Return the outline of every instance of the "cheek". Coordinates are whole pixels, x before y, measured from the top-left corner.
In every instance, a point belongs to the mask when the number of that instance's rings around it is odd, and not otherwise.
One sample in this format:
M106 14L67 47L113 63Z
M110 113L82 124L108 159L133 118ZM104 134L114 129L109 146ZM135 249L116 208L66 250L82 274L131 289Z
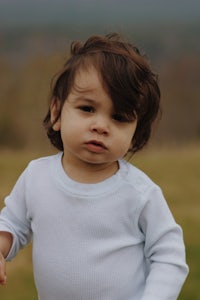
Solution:
M133 140L132 134L127 133L125 132L124 134L120 135L116 138L114 144L113 142L114 148L114 149L116 156L121 157L121 158L125 156L129 150L131 147L132 149L132 138Z
M123 136L124 148L126 148L126 152L127 151L133 147L134 141L134 137L136 130L137 124L132 124L134 125L130 127Z
M66 137L70 139L74 139L82 134L83 128L80 123L79 120L72 115L70 117L66 116L63 116L61 119L61 134L62 138L64 138Z

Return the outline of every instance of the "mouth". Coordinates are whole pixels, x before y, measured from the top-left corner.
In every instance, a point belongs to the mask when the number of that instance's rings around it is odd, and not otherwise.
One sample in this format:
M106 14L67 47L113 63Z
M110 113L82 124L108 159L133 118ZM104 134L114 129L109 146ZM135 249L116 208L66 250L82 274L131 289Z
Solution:
M95 140L91 140L87 142L86 141L86 145L89 151L97 153L101 153L106 150L107 150L107 147L100 141Z

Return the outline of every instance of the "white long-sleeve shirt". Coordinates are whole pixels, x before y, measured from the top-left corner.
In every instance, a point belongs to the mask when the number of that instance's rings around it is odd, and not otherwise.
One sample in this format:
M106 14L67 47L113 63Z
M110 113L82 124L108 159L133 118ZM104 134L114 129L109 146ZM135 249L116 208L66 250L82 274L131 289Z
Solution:
M175 222L159 187L155 184L141 171L123 160L119 161L119 170L115 175L97 184L86 184L78 183L69 178L63 169L61 161L62 153L32 161L19 178L12 192L5 200L6 205L0 215L0 230L11 232L15 238L7 260L11 260L16 255L20 248L26 245L29 241L33 239L33 260L34 276L40 300L176 300L188 272L188 268L185 262L185 251L181 228Z

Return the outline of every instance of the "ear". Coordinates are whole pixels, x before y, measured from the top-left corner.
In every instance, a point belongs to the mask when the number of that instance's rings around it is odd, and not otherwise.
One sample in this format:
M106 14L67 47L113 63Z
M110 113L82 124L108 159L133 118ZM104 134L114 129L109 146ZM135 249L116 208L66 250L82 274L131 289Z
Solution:
M51 118L51 122L53 126L52 127L54 131L59 131L61 126L61 117L59 116L60 114L61 107L60 102L56 99L55 98L52 102L51 107L50 105Z

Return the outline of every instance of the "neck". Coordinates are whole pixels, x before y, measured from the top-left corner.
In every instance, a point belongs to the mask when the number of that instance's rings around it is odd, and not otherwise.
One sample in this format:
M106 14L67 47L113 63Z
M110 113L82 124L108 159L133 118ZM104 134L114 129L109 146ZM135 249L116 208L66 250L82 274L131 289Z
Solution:
M97 164L89 163L82 161L78 163L71 160L69 160L63 155L62 161L63 167L67 175L72 179L78 182L83 183L97 183L102 181L110 177L116 173L119 168L118 162L117 161L113 162L110 162L102 164Z

